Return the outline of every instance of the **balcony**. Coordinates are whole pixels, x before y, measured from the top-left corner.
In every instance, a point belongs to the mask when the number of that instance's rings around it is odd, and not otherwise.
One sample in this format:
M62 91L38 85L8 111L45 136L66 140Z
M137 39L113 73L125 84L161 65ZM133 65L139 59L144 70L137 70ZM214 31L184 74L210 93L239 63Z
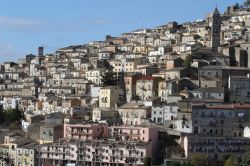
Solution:
M79 131L70 131L69 133L74 135L75 134L85 135L89 135L93 133L91 132L85 131L81 131L77 130Z

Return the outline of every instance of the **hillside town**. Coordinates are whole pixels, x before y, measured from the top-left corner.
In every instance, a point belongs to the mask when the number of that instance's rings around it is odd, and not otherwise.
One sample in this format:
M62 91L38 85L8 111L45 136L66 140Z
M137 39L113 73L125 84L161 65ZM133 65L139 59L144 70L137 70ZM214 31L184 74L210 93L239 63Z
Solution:
M239 163L250 161L250 6L236 4L221 12L216 8L204 18L192 22L178 23L174 21L163 25L148 29L141 29L123 33L117 37L106 35L103 41L93 41L89 43L70 46L58 49L55 53L44 54L44 47L39 47L36 54L29 54L14 62L5 62L0 65L0 165L5 166L114 166L184 165L188 163L192 166L196 166L193 161L202 161L204 166L215 166L233 159Z

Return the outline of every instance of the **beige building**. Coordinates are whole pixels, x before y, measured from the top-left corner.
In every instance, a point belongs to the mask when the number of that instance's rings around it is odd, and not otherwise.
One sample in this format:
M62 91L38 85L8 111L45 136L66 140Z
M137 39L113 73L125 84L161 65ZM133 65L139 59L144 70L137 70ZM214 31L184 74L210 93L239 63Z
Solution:
M137 53L146 54L148 53L148 46L146 45L137 45L139 46L135 46L133 50L133 53Z
M127 126L133 126L131 125L137 126L141 124L144 118L145 119L151 118L151 107L147 106L142 105L144 104L138 103L127 103L118 108L117 109L122 120L122 123Z
M17 160L17 165L20 166L36 166L37 164L37 159L36 157L37 153L35 149L35 147L37 144L36 142L32 142L30 139L29 141L26 145L24 142L24 145L19 147L17 147L16 151L18 156L16 160Z
M93 122L104 122L108 124L114 125L115 124L119 124L121 123L121 119L120 119L118 111L114 109L106 108L95 108L94 110L93 108L92 118Z
M86 75L85 73L86 78L94 83L99 85L100 83L101 85L101 76L105 73L105 69L103 68L97 68L99 69L94 69L86 71Z
M186 68L184 67L176 67L166 70L166 79L179 79L185 77L186 77Z
M105 108L114 108L116 103L119 102L119 94L120 90L119 87L113 86L106 86L108 87L104 87L100 88L99 95L99 107L102 108L102 107Z
M54 124L46 124L41 126L40 127L40 144L50 143L58 140L63 137L63 127L62 125Z
M116 72L134 72L135 70L136 68L137 70L137 65L138 65L140 60L138 59L130 59L125 58L121 59L117 59L113 60L110 61L110 65L114 66L113 67L113 71Z
M175 58L170 58L166 59L166 68L167 70L170 69L177 67L181 67L184 61L184 60L179 57L173 57Z
M37 144L38 143L30 139L25 138L17 133L12 133L7 135L6 135L4 139L4 145L3 143L0 147L0 152L2 152L0 155L2 157L6 159L4 160L0 160L0 164L4 166L10 165L21 166L35 166L37 163L36 156L36 152L35 147Z
M136 94L136 82L141 76L141 74L137 73L126 73L124 77L124 81L126 93L126 101L129 102L131 101Z
M156 77L146 76L144 77L143 77L137 80L136 85L136 95L142 100L147 100L155 97L158 96L158 84L159 78Z

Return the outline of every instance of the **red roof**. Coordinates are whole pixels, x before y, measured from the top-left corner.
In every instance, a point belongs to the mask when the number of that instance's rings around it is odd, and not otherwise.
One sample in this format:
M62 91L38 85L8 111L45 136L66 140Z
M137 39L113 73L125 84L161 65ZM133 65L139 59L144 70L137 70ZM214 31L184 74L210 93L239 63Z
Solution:
M250 104L245 104L235 103L237 104L232 104L216 105L204 105L203 103L204 108L211 109L250 109ZM192 106L201 106L203 105L198 105L199 104L195 105Z
M157 77L147 76L143 76L145 77L142 77L138 80L153 80Z

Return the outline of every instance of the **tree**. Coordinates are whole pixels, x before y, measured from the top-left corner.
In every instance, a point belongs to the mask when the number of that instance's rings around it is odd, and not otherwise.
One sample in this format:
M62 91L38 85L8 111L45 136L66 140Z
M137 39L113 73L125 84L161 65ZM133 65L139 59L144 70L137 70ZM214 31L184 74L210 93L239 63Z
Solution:
M233 55L232 55L228 58L230 58L230 66L237 66L237 62L238 63L235 56Z
M193 61L192 56L193 55L188 54L190 55L187 55L183 63L183 66L187 68L190 68Z
M111 70L108 70L108 71L104 73L101 77L101 84L103 87L108 86L116 86L118 81L118 78L116 73Z
M151 161L153 160L149 157L146 157L144 160L144 166L151 166Z
M250 166L250 152L247 152L243 155L242 160L242 166Z
M3 121L4 122L5 119L3 118L5 118L4 115L5 117L3 109L3 105L0 105L0 123L1 125Z
M198 73L198 69L192 66L191 67L193 60L192 55L188 54L190 55L187 55L183 63L183 66L186 67L186 77L195 78L197 77Z
M244 3L245 6L249 6L250 4L250 0L246 0Z
M194 39L197 40L201 38L201 36L196 34L195 36L194 34Z
M5 125L17 124L21 124L21 121L24 117L23 112L18 109L8 109L3 112L4 114L3 113L4 119L5 120L0 122L1 123Z
M227 160L225 160L224 166L239 166L238 162L236 158L236 157L231 155Z
M192 166L208 166L209 165L209 161L207 156L203 154L199 154L195 155L191 158L190 162Z

